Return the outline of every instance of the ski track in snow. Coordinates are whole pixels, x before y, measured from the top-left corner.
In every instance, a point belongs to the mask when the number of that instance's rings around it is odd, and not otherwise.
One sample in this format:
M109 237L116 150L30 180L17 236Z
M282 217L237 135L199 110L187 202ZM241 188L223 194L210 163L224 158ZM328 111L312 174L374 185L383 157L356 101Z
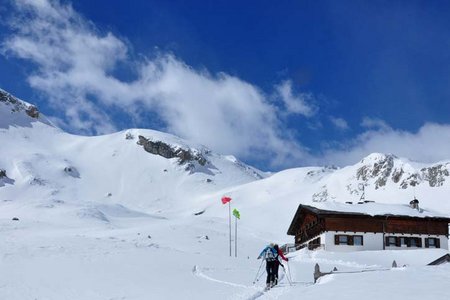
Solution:
M263 286L247 285L239 284L231 282L216 279L209 276L203 273L198 265L195 265L192 271L195 276L214 282L230 286L244 288L252 291L251 296L245 296L249 293L245 292L243 294L237 295L233 295L233 299L240 298L238 299L253 300L260 299L262 296L265 299L277 299L283 294L285 290L290 289L298 284L291 284L287 282L276 286L267 291L265 291ZM279 277L280 282L286 279L285 273L281 273ZM307 286L312 283L301 283ZM258 290L254 293L253 292L254 290Z
M226 285L235 287L244 288L251 291L252 293L250 297L246 296L249 293L245 292L243 294L237 295L233 295L232 298L235 299L255 300L261 298L259 297L265 296L269 299L277 299L282 292L277 290L277 293L273 293L267 294L271 291L263 291L259 290L265 288L253 285L245 285L216 279L204 274L199 266L195 265L193 269L193 273L194 275L204 279ZM280 277L280 281L284 279L284 274ZM253 293L254 290L258 290L257 292ZM279 286L280 288L284 288L284 286Z
M197 265L195 265L193 269L193 274L201 278L203 278L207 280L219 283L224 284L231 286L238 287L249 288L252 286L248 286L240 284L215 279L203 273Z

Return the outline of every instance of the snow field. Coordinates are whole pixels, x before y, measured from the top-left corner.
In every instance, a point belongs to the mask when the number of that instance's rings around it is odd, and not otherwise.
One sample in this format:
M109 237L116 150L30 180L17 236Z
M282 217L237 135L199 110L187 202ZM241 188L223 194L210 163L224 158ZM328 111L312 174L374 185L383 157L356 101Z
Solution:
M449 266L425 267L428 263L443 255L446 251L433 249L338 253L302 250L291 254L289 265L294 285L290 286L281 268L279 286L263 294L265 277L263 265L261 279L253 286L261 262L255 258L268 242L292 243L293 239L286 232L299 204L313 204L314 195L322 191L329 202L357 201L361 195L353 192L358 184L355 174L363 162L341 169L311 167L286 170L261 180L255 174L265 174L241 163L233 157L211 153L201 145L194 145L173 136L150 130L134 129L98 137L74 136L20 114L12 115L0 105L0 169L5 170L8 177L0 182L0 300L55 300L240 299L379 299L394 295L401 299L450 299L448 284L450 271ZM190 147L198 151L207 151L211 165L189 172L174 159L168 159L148 153L136 143L139 134L154 140L160 140L176 147ZM414 191L422 206L450 216L449 183L448 179L442 186L432 188L422 183ZM375 189L373 179L369 179L365 198L380 203L406 204L413 198L413 191L391 184ZM232 197L231 206L240 210L238 238L238 257L229 257L228 232L228 207L221 204L220 198L225 195ZM323 277L313 286L313 273L316 262L324 273L337 267L340 273ZM405 162L405 171L421 168L420 164ZM393 259L401 268L390 270ZM366 160L374 160L381 156L375 153ZM129 132L135 139L125 139Z
M227 218L202 216L182 216L174 218L157 218L148 215L131 213L122 214L111 208L102 210L108 222L97 218L88 219L75 213L78 207L67 207L39 208L21 205L15 208L15 203L8 203L8 209L0 211L0 254L0 299L22 300L33 299L51 300L70 299L90 300L111 299L279 299L330 297L337 292L349 299L364 297L375 299L381 295L381 289L393 292L392 281L405 289L411 289L406 293L409 299L420 299L426 296L428 289L434 289L433 295L439 299L448 299L449 290L441 288L450 275L449 266L423 267L429 262L443 255L445 251L437 249L410 251L375 251L352 253L339 253L303 250L290 254L289 268L295 285L290 286L281 267L279 272L281 280L280 286L262 294L265 278L264 264L260 270L263 274L257 283L253 285L261 261L255 259L267 241L262 237L258 237L248 228L243 228L239 241L238 258L229 257ZM338 274L322 277L317 284L312 286L314 267L317 262L324 273L336 267L341 271L382 270L362 273ZM24 217L19 221L12 221L8 216L21 213ZM394 258L403 268L389 270ZM350 293L345 289L354 289Z

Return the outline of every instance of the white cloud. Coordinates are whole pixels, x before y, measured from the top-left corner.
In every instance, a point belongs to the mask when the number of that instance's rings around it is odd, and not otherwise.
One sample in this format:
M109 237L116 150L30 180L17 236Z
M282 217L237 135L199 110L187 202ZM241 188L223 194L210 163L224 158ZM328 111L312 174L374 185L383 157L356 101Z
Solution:
M313 95L306 93L294 93L291 80L285 81L275 87L276 97L283 103L284 111L271 104L272 97L266 95L257 87L236 77L225 74L211 74L204 70L197 70L169 54L162 54L153 59L145 58L141 61L131 60L126 42L111 33L102 33L94 25L77 14L70 6L47 0L16 0L17 13L11 23L13 33L2 43L2 53L31 61L37 69L28 79L31 86L47 95L49 104L65 113L65 118L56 119L57 123L76 131L90 134L107 133L115 130L115 122L104 110L115 108L136 119L150 112L160 118L169 132L206 145L219 152L235 154L243 159L265 160L277 167L298 165L307 163L318 164L328 163L341 165L352 164L373 152L386 152L426 162L448 159L450 151L450 125L426 124L415 133L392 129L384 120L366 117L360 124L368 130L337 148L335 144L322 155L313 156L292 137L282 121L289 114L296 114L311 118L317 111ZM133 81L124 81L113 75L117 64L134 65L138 67ZM331 118L334 125L342 129L348 129L348 123L342 118Z
M269 160L273 165L280 166L300 161L309 156L306 150L285 132L279 115L286 114L270 104L269 98L255 86L227 74L210 74L204 70L195 70L172 55L164 54L152 59L145 58L141 61L131 61L126 43L111 33L102 33L91 23L75 12L70 5L61 4L57 1L39 0L16 0L16 15L11 24L13 32L2 44L3 52L33 62L37 71L29 76L28 81L32 87L45 93L51 105L65 112L65 119L58 122L73 130L90 134L106 133L115 130L114 122L103 109L118 108L136 118L143 112L154 112L164 123L168 131L188 139L204 144L221 153L231 153L244 158L259 158ZM307 103L312 96L308 94L293 95L290 81L285 81L278 89L288 111L309 116L314 111ZM137 65L136 79L130 82L123 81L112 74L119 63Z
M387 130L391 129L391 128L386 121L377 118L365 117L364 117L361 123L361 126L366 128L371 129Z
M349 127L347 121L345 119L336 117L330 117L330 120L334 126L338 128L339 130L343 130L344 131L349 129Z
M392 153L400 157L408 158L420 162L431 163L449 159L450 153L450 125L444 125L433 123L426 123L415 133L400 130L396 130L387 127L377 130L370 130L360 135L346 144L339 150L331 149L325 153L324 157L316 159L322 162L337 164L343 166L355 163L372 152Z
M292 80L287 80L276 86L276 90L279 97L284 104L287 113L294 114L298 114L302 115L306 117L310 117L315 114L317 109L313 104L314 100L314 96L310 93L299 93L295 95L292 90Z

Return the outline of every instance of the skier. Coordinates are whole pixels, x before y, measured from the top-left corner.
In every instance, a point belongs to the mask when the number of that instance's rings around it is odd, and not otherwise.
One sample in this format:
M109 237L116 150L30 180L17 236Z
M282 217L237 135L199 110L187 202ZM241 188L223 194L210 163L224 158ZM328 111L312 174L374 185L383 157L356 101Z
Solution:
M266 273L267 271L266 287L265 289L267 290L274 286L275 280L275 271L277 264L277 252L274 248L274 243L271 243L271 244L265 247L261 252L257 258L257 259L261 259L262 258L266 260Z
M284 269L283 263L282 265L281 260L281 259L286 261L287 263L288 259L288 258L285 257L282 251L279 247L277 243L276 245L275 243L274 248L277 252L275 268L274 272L275 276L274 285L277 285L278 283L278 272L280 264Z

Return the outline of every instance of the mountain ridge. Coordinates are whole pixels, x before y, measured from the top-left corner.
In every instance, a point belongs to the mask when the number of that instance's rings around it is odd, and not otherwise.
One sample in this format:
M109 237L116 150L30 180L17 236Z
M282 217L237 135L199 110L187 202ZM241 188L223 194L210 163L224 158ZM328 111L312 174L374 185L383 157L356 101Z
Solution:
M432 164L425 164L398 157L392 154L372 153L353 165L340 168L334 166L293 168L269 175L240 161L234 157L215 153L205 146L190 142L169 134L147 129L129 129L111 134L91 137L68 134L38 118L31 118L23 108L13 114L4 108L11 108L4 100L0 105L0 116L11 115L20 120L24 118L32 122L33 126L9 119L12 123L0 130L0 138L4 146L0 151L0 200L26 201L31 198L37 203L80 203L100 205L107 203L162 216L175 213L192 214L203 212L207 215L220 215L220 205L210 199L218 199L225 194L231 195L244 208L268 216L277 209L277 204L282 203L291 211L300 203L310 204L323 201L352 202L364 198L386 203L404 203L416 196L423 199L432 198L424 204L450 214L450 203L444 196L449 190L450 162L444 161ZM14 98L19 107L30 107L28 103ZM277 218L286 227L286 214ZM259 222L255 217L255 224Z

